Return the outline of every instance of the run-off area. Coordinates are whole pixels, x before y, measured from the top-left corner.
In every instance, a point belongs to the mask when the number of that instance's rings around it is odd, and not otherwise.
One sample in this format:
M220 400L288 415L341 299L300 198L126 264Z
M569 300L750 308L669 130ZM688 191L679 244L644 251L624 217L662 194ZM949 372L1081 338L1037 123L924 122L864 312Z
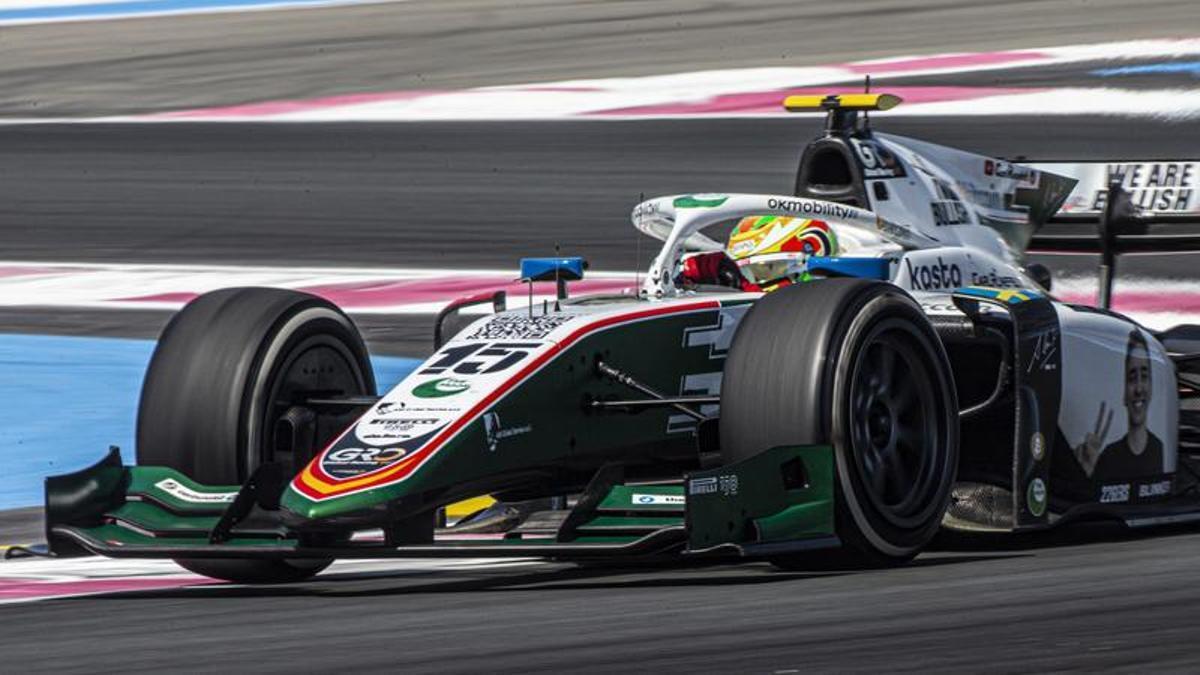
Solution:
M5 374L0 404L4 419L0 427L0 457L5 465L4 480L0 482L0 509L34 506L42 502L42 481L46 476L76 471L101 459L110 445L120 446L126 462L132 463L135 456L134 442L137 407L143 375L156 343L152 340L59 336L0 334L0 371ZM394 385L414 368L418 361L410 358L377 356L372 361L380 389Z

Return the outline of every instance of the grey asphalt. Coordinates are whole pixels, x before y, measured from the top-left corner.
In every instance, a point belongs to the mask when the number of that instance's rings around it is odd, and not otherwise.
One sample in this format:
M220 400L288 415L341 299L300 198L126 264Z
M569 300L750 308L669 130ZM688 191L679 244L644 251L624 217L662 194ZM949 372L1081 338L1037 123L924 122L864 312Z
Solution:
M737 67L818 65L907 54L1022 48L1138 38L1185 36L1197 27L1193 0L875 0L735 0L696 2L685 0L535 0L516 3L493 0L412 0L352 7L205 15L132 20L0 27L0 117L81 116L126 113L378 91L446 89L580 78L626 76Z
M636 234L627 216L641 196L703 191L791 193L797 158L804 142L819 132L819 120L798 117L779 119L718 119L591 122L358 124L153 124L0 126L0 232L4 232L3 259L57 261L454 267L514 267L521 256L552 253L557 243L564 253L587 255L595 269L630 270L647 266L654 241ZM876 117L876 128L988 154L1039 159L1200 158L1200 139L1193 122L1130 121L1104 117L894 118ZM1129 270L1188 275L1191 264L1131 262Z
M586 255L594 269L629 270L646 267L656 242L636 234L627 215L640 196L699 191L790 193L799 148L820 129L817 120L798 118L762 120L738 119L582 122L367 124L119 124L0 126L0 221L4 259L35 261L367 266L376 267L514 268L521 256L552 254L557 243L564 253ZM879 118L877 128L989 154L1038 159L1165 159L1200 156L1200 137L1192 124L1156 121L1118 122L1113 118ZM0 308L0 325L9 332L154 337L169 316L163 312ZM359 318L373 352L423 357L430 350L430 318L425 316ZM1193 278L1196 256L1150 256L1122 260L1123 274ZM1089 274L1096 262L1087 256L1040 258L1058 273Z
M656 242L636 234L627 215L640 196L703 191L789 193L802 142L820 132L817 120L798 118L762 120L734 119L585 122L366 124L119 124L0 126L0 232L4 232L3 259L36 261L368 266L377 267L514 268L521 256L552 254L557 243L564 253L586 255L594 269L627 270L646 267ZM876 127L987 154L1038 159L1139 159L1200 157L1200 141L1193 124L1155 121L1116 122L1114 118L880 118ZM169 316L163 312L0 308L0 325L9 332L154 337ZM359 318L373 352L423 357L430 350L430 318L425 316ZM1128 274L1193 278L1196 255L1127 258L1120 269ZM1096 262L1087 256L1041 258L1058 273L1090 273Z
M144 672L174 670L205 672L323 672L355 670L415 673L623 672L1048 672L1053 671L1194 672L1199 660L1194 636L1200 627L1200 536L1192 530L1132 538L1110 533L1071 537L1063 542L958 540L922 556L910 567L877 571L777 572L765 564L667 569L577 568L569 565L320 577L309 583L270 588L212 587L0 606L0 647L6 666L25 672Z

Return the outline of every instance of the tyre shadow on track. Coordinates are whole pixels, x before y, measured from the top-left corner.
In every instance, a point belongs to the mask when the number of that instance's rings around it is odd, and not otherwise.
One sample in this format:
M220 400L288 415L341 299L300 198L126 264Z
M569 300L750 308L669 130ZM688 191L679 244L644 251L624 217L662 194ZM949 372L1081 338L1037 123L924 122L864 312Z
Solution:
M996 552L1031 551L1106 543L1114 543L1199 534L1200 528L1195 524L1170 525L1133 529L1119 522L1108 520L1075 522L1061 527L1046 530L1017 533L995 532L969 532L942 530L932 543L928 550L932 552L970 552L985 551Z

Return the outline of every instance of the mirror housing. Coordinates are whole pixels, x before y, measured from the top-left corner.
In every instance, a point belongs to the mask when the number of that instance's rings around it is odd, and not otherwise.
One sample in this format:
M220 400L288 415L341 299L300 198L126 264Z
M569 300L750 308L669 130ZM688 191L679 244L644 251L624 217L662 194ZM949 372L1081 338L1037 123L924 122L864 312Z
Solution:
M575 281L583 279L584 273L588 266L587 261L581 257L549 257L545 258L523 258L520 262L520 281L525 282L550 281Z

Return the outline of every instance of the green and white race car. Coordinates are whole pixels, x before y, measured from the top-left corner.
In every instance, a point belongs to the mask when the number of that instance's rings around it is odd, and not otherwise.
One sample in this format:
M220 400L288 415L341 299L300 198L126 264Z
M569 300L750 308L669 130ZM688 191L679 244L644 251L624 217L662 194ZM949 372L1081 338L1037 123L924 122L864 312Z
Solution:
M1101 252L1109 272L1121 251L1196 249L1195 237L1145 234L1144 224L1173 217L1138 213L1114 186L1103 212L1056 216L1075 181L1039 169L870 130L858 113L895 106L895 96L868 95L789 98L789 109L827 111L827 129L801 155L795 195L706 194L660 197L635 206L633 225L665 243L635 293L568 298L568 283L586 273L579 258L526 259L521 274L530 283L557 282L559 301L506 308L503 295L466 299L439 315L436 352L400 384L378 398L362 338L347 315L321 298L279 289L237 288L207 293L186 306L165 328L146 376L138 417L137 466L123 466L117 451L89 469L47 480L47 535L51 553L170 558L201 574L244 583L301 580L341 557L538 556L577 560L703 556L766 559L786 568L813 562L895 564L914 558L942 527L1020 531L1101 515L1141 526L1200 517L1189 453L1198 441L1191 412L1180 405L1197 391L1200 329L1188 326L1157 333L1109 310L1057 302L1046 270L1021 264L1027 248ZM751 216L756 222L737 232L739 247L711 278L688 273L698 255L727 256L710 232ZM447 526L438 517L445 505L489 493L500 504ZM496 309L442 340L447 317L480 301ZM1037 230L1053 217L1101 227L1099 234L1043 236ZM789 222L819 242L790 249L770 238ZM774 279L744 279L750 249L764 254Z

